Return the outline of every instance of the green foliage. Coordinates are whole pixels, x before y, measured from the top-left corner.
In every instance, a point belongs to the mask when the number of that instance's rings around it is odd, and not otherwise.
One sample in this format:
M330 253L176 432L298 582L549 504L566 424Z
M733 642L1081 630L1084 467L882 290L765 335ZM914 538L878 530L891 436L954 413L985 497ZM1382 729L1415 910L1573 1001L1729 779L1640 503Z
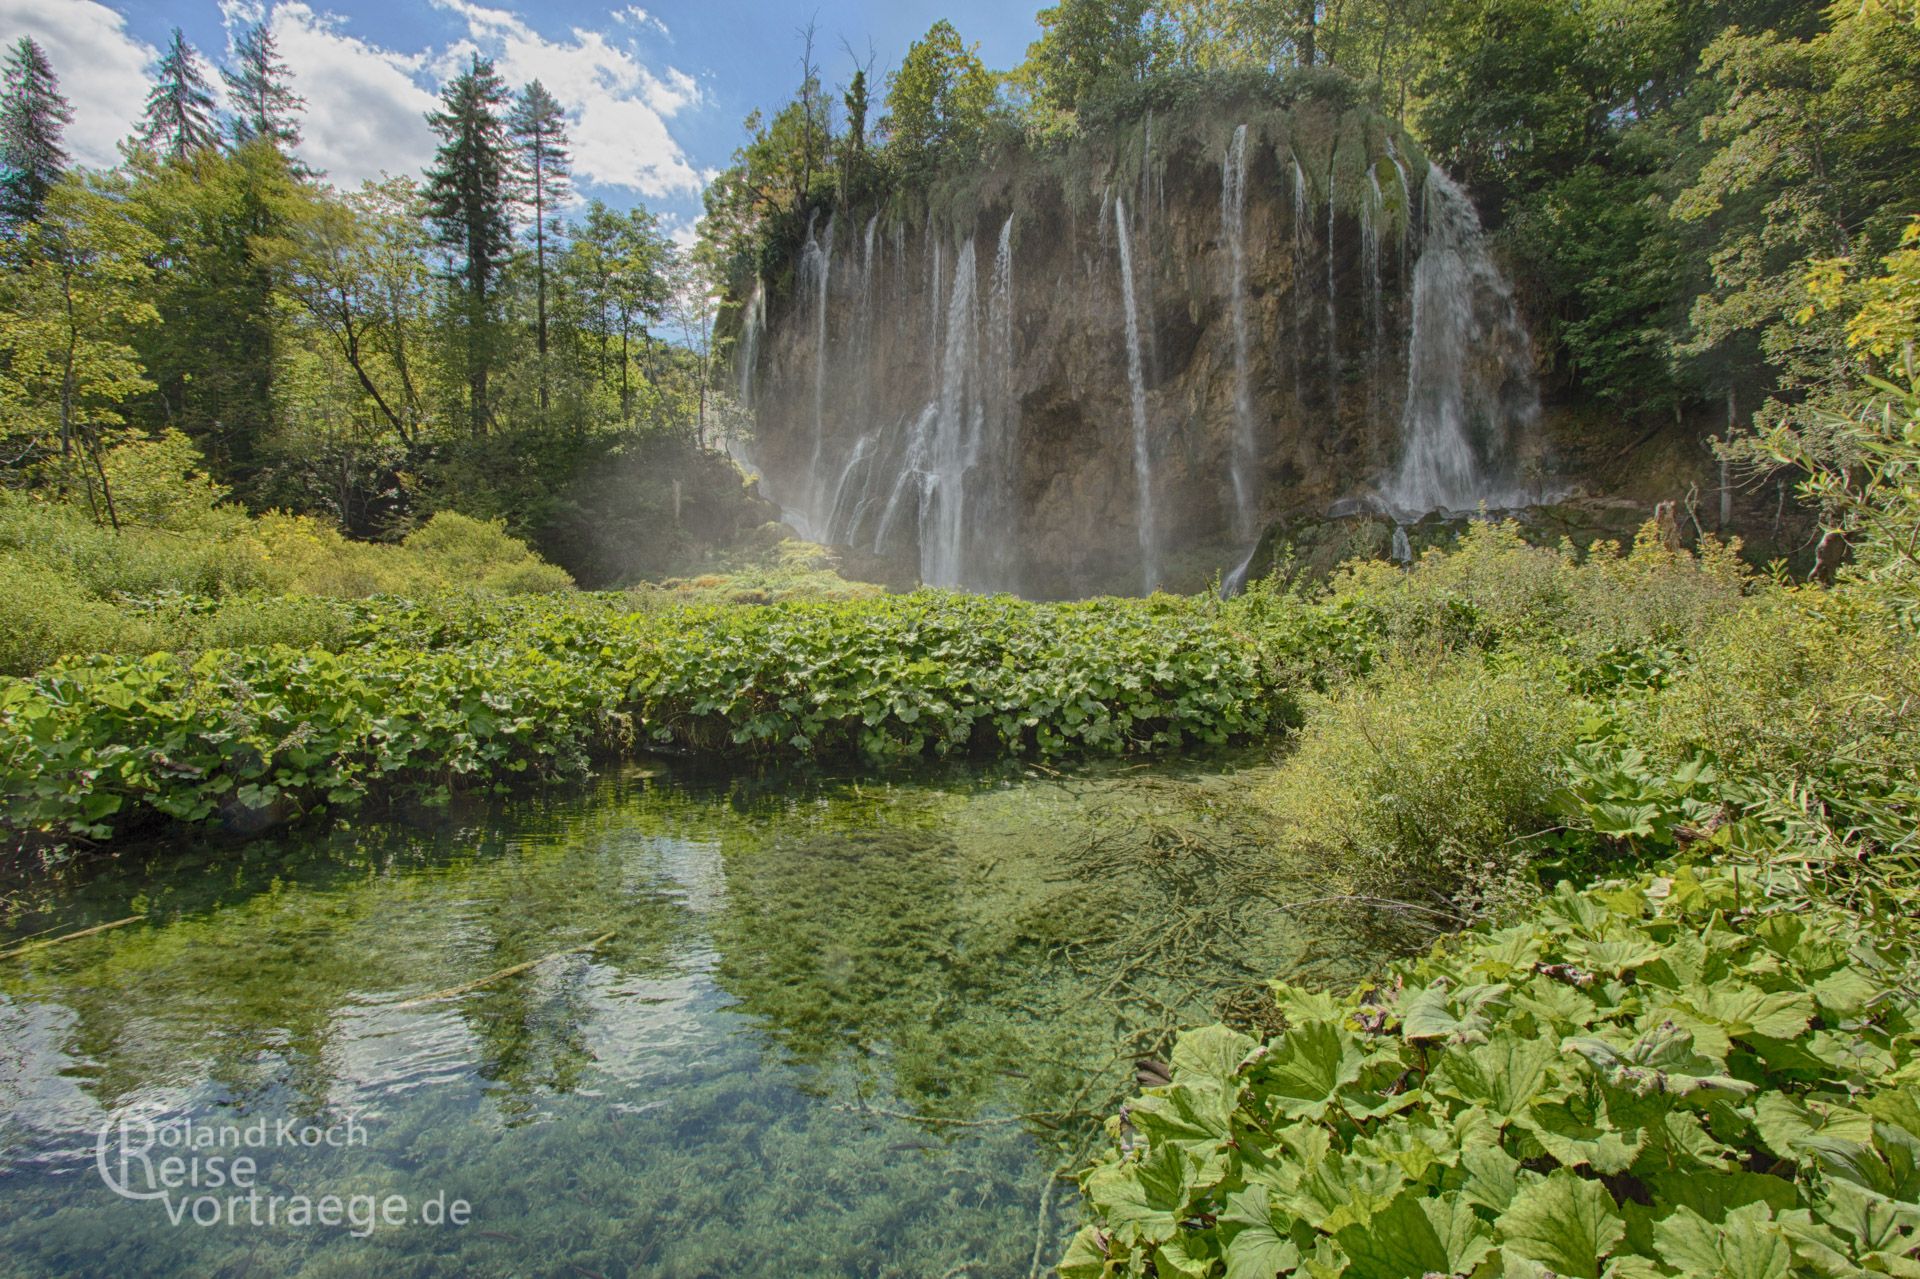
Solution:
M1911 954L1862 935L1833 907L1793 910L1728 870L1680 870L1579 892L1563 887L1526 922L1445 945L1340 999L1281 985L1276 991L1287 1029L1265 1044L1218 1026L1187 1033L1174 1048L1170 1084L1150 1089L1107 1125L1115 1146L1080 1177L1093 1222L1077 1235L1059 1266L1064 1279L1127 1275L1562 1275L1609 1276L1906 1273L1920 1238L1920 1005L1901 973Z
M0 642L0 673L25 674L62 657L105 652L143 653L280 643L333 648L343 643L350 618L328 601L378 594L532 593L570 590L571 579L493 523L440 512L399 545L350 542L324 521L276 514L250 520L200 469L201 459L182 434L170 432L155 440L127 440L102 457L98 472L111 482L122 525L106 528L80 505L0 491L0 560L8 567L5 597L14 626Z
M73 121L72 107L59 91L57 78L40 45L29 36L21 36L9 49L0 73L5 85L0 86L0 219L13 234L39 217L47 196L66 169L69 157L62 143L63 128Z
M0 409L16 442L10 452L47 473L55 490L84 490L91 500L106 501L94 483L106 433L122 424L125 403L150 387L132 345L138 333L158 318L146 295L152 272L145 259L159 247L131 217L113 185L69 177L47 191L41 215L22 237L20 258L0 279Z
M922 38L911 45L900 67L888 76L885 102L888 114L880 122L888 137L888 150L905 173L918 179L930 175L935 164L970 159L982 136L995 95L993 80L976 54L977 46L966 46L951 23L943 19L935 23Z
M371 606L354 645L337 654L272 646L206 653L190 663L170 655L66 661L31 679L0 684L0 790L11 829L25 839L108 838L151 820L251 822L356 803L367 793L435 799L451 789L576 772L591 754L642 743L704 751L860 758L872 763L969 754L1057 757L1225 744L1263 731L1272 695L1238 637L1201 608L1164 602L1105 601L1059 606L925 592L871 600L618 614L590 603L472 600L454 610Z
M1557 825L1555 800L1564 782L1559 761L1577 738L1580 706L1551 673L1535 665L1467 661L1425 664L1402 662L1311 707L1306 724L1270 795L1263 797L1273 816L1275 845L1282 856L1320 869L1337 889L1370 899L1410 901L1429 919L1455 919L1488 912L1527 893L1539 836Z

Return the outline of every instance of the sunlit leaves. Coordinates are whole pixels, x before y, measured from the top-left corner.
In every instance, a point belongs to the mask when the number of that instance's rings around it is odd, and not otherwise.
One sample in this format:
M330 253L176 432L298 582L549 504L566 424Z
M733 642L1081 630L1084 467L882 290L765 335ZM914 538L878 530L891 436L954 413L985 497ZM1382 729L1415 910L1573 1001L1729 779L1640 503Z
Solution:
M1890 978L1911 957L1858 937L1840 912L1728 911L1744 894L1727 872L1678 869L1633 883L1555 892L1527 923L1445 947L1342 1000L1280 988L1288 1028L1259 1050L1218 1028L1193 1035L1179 1054L1185 1079L1134 1105L1146 1149L1103 1163L1083 1181L1098 1228L1139 1219L1145 1203L1180 1230L1151 1253L1118 1242L1100 1257L1104 1273L1134 1274L1149 1256L1161 1273L1368 1276L1485 1275L1650 1279L1681 1274L1733 1279L1781 1279L1790 1274L1915 1273L1920 1236L1920 1120L1913 992ZM1233 1113L1177 1128L1165 1119L1177 1096L1238 1097ZM1806 990L1842 971L1855 977L1819 1000ZM1176 1170L1185 1177L1182 1204L1165 1203ZM1594 998L1567 983L1582 973ZM1152 1166L1147 1184L1122 1184Z

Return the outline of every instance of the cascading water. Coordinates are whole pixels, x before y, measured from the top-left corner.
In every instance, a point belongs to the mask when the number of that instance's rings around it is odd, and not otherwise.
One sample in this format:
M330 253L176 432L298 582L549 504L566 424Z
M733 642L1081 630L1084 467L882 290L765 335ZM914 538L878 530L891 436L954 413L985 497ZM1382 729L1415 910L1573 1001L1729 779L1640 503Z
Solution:
M983 407L979 374L975 250L973 239L965 240L956 258L946 321L946 339L940 367L940 392L930 424L922 467L919 533L922 580L931 585L955 587L965 584L967 482L977 462L983 426Z
M1120 264L1126 335L1136 498L1136 520L1145 594L1153 592L1160 580L1157 561L1151 453L1138 313L1135 296L1132 251L1124 197L1114 197L1115 230Z
M1308 261L1311 237L1308 229L1309 195L1305 175L1296 155L1292 161L1292 172L1293 321L1292 343L1293 389L1296 411L1302 406L1306 380L1305 336L1309 302L1302 280L1302 267Z
M746 299L736 351L742 399L755 406L757 468L801 535L852 549L851 572L946 585L1061 595L1193 586L1186 564L1234 565L1230 586L1258 571L1267 518L1383 510L1408 526L1428 510L1510 505L1525 428L1537 412L1526 336L1466 197L1439 172L1408 168L1391 137L1333 175L1321 125L1248 116L1222 130L1209 159L1221 166L1219 192L1194 193L1158 119L1149 146L1142 127L1096 185L1066 191L1039 170L933 204L912 220L863 212L838 235L824 207L804 236L784 295L772 283Z
M820 516L823 494L820 490L822 456L825 440L825 399L828 375L829 305L834 220L830 215L823 240L815 236L812 218L802 253L800 274L803 287L810 285L814 293L815 334L814 343L813 438L806 511L807 528L800 530L807 536L817 538L826 536Z
M766 294L763 280L756 279L742 318L742 334L739 342L736 373L739 399L743 407L751 410L755 404L756 375L761 343L766 325Z
M1526 497L1512 490L1500 467L1513 434L1531 425L1538 413L1531 347L1508 284L1490 258L1479 218L1466 194L1437 166L1431 166L1426 180L1426 221L1421 252L1415 264L1406 396L1402 419L1402 458L1381 494L1393 510L1414 515L1434 510L1471 510L1482 503L1494 508L1524 504Z
M1252 534L1260 494L1256 493L1257 448L1249 369L1250 343L1246 312L1246 259L1245 246L1247 149L1248 127L1243 123L1237 127L1222 165L1221 219L1228 252L1230 309L1233 334L1234 374L1234 435L1230 470L1235 504L1235 534L1243 539Z

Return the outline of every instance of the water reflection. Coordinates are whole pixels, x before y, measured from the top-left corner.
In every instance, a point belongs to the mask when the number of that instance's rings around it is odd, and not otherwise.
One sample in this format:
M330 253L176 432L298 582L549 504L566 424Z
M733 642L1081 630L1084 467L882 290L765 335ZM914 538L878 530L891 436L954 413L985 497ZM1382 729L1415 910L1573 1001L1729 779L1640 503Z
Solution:
M1178 1024L1212 1017L1221 998L1292 964L1302 939L1255 890L1259 866L1205 838L1210 803L1246 783L1230 773L1207 779L1106 772L1062 780L993 776L911 784L616 777L592 792L423 826L375 825L273 844L211 847L47 891L40 911L14 920L14 935L150 910L150 922L45 949L0 967L0 1273L545 1274L1026 1274L1034 1244L1072 1211L1036 1212L1048 1175L1127 1081L1126 1060ZM157 1205L114 1198L92 1169L94 1129L125 1112L225 1122L357 1114L372 1136L361 1148L272 1151L263 1176L276 1192L461 1195L476 1207L467 1229L407 1225L358 1239L341 1229L171 1226ZM1186 832L1169 844L1139 837L1159 828Z

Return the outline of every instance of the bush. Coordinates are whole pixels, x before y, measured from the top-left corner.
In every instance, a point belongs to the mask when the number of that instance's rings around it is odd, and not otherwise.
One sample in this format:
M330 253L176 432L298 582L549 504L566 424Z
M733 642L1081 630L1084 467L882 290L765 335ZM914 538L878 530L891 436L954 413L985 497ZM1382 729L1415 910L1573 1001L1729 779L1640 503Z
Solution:
M1205 610L1169 600L1054 605L927 592L858 602L677 609L618 617L601 598L570 596L357 605L342 653L274 647L208 651L189 664L170 654L59 662L32 680L0 681L0 818L26 843L111 839L159 818L190 822L223 820L242 829L379 794L441 800L452 790L576 772L592 756L643 742L698 751L851 758L886 764L925 756L1150 752L1226 743L1262 732L1272 698L1243 643Z
M1522 892L1531 881L1528 863L1537 846L1528 839L1555 827L1555 800L1565 781L1560 759L1577 738L1582 706L1535 663L1498 665L1471 656L1400 663L1311 705L1307 726L1265 799L1273 814L1275 838L1282 855L1323 870L1345 891L1365 897L1411 901L1448 915L1484 913Z
M1425 1275L1758 1276L1913 1273L1920 1219L1920 1001L1902 976L1911 954L1862 934L1843 911L1768 900L1751 874L1684 870L1552 897L1526 923L1441 946L1341 999L1279 986L1285 1031L1264 1044L1219 1026L1183 1034L1172 1053L1171 1082L1134 1101L1107 1125L1115 1146L1080 1177L1091 1218L1058 1267L1063 1279L1132 1275L1261 1276L1290 1273L1388 1279Z
M147 642L150 632L109 605L87 597L70 579L16 553L0 552L0 618L0 675L33 671L66 653L112 651Z
M442 511L406 538L401 547L442 585L456 586L476 582L484 589L508 593L543 593L572 588L573 581L564 571L539 559L526 545L506 533L503 521L480 521L456 513Z
M14 602L15 632L0 640L0 674L31 672L60 656L170 649L190 653L213 647L279 643L332 649L343 643L351 620L339 610L305 601L314 597L350 599L382 594L432 595L449 591L511 594L571 591L572 581L564 571L543 561L501 526L443 511L400 545L353 542L319 519L273 513L250 519L197 469L199 458L183 435L168 431L154 440L132 440L111 450L103 460L116 494L119 529L99 523L85 507L0 490L0 559L8 570L5 598Z
M1715 624L1699 641L1694 657L1657 696L1629 701L1622 707L1631 732L1658 760L1672 765L1702 750L1727 774L1773 785L1812 784L1821 795L1841 799L1849 792L1872 793L1911 783L1920 772L1920 638L1900 624L1895 610L1871 592L1801 589L1772 591Z

